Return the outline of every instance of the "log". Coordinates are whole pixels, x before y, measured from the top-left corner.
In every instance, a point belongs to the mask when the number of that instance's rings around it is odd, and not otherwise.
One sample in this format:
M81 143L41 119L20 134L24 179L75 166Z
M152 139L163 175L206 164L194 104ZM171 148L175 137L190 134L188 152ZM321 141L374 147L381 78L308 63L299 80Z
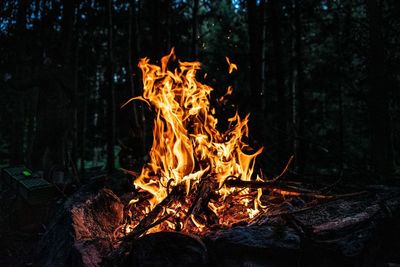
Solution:
M112 241L112 234L122 218L122 205L117 197L109 190L101 190L97 192L78 192L65 203L39 244L37 266L147 266L151 265L166 266L345 266L384 266L383 259L399 262L400 217L400 190L396 188L378 187L367 187L368 194L351 196L323 201L316 200L310 204L299 200L295 197L287 198L285 202L271 206L268 211L248 225L239 225L226 229L215 229L201 238L179 233L158 233L141 235L150 227L162 219L157 211L145 220L140 228L143 232L130 239L125 239L119 242ZM170 196L160 206L168 205L179 193L171 192ZM198 208L200 204L194 204L193 211ZM198 197L196 203L203 203Z
M116 244L112 234L114 229L122 221L123 213L123 205L115 194L110 189L102 189L96 193L92 191L86 191L87 188L83 188L67 200L61 207L37 246L36 255L35 266L47 267L60 266L76 266L95 267L100 266L104 256L110 253Z
M150 234L133 241L131 253L126 262L128 263L124 266L164 266L168 267L183 266L208 266L208 255L206 246L198 237L175 232L160 232L158 233Z
M185 226L192 215L196 217L202 210L205 211L208 207L207 208L208 203L210 200L213 193L213 189L214 187L210 178L209 177L207 178L202 180L197 189L195 197L191 206L188 211L184 224Z
M183 193L180 187L174 187L167 197L154 207L138 224L133 231L122 237L121 239L126 241L133 240L139 237L147 231L160 223L164 220L168 219L169 215L163 217L162 220L158 220L156 224L155 222L160 213L163 209L168 207L173 201L180 197L179 193Z

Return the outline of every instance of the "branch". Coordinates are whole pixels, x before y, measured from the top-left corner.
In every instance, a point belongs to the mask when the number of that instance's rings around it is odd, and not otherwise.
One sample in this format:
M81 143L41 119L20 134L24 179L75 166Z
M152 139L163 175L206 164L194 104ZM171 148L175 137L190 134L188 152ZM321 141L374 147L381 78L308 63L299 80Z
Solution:
M170 217L171 215L170 214L163 217L156 221L155 221L163 209L171 204L172 201L176 199L179 195L180 189L179 191L179 187L174 187L168 196L162 201L153 208L139 223L132 232L129 233L120 239L125 240L131 240L135 239L148 230L159 224Z

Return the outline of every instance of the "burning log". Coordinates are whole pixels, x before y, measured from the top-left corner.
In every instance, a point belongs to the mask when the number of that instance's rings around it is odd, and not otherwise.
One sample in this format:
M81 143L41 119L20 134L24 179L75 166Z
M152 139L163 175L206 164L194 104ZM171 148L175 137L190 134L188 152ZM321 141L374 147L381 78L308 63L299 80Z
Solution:
M370 193L367 191L363 191L351 193L334 195L324 195L319 193L304 189L294 189L290 187L282 185L277 185L276 181L244 181L237 179L233 180L226 180L224 184L228 187L233 187L248 188L257 189L261 188L265 190L273 193L277 193L283 196L304 197L310 198L314 198L320 200L334 200L340 198L346 198L353 197Z
M196 217L203 209L203 211L208 209L208 207L207 206L210 200L215 189L215 185L213 185L212 181L210 176L209 176L204 179L203 179L198 187L194 200L186 216L186 221L185 219L184 227L187 225L188 221L191 217L191 216L195 216Z
M37 246L37 257L36 266L46 267L59 266L81 266L90 267L99 266L104 256L110 253L116 244L112 234L115 226L119 224L122 219L123 213L123 205L117 196L110 189L102 189L96 193L92 188L84 187L65 202L54 217L53 221L48 227L46 232Z
M178 265L205 266L259 265L264 266L337 266L362 261L370 263L370 266L382 266L367 256L372 254L387 253L384 249L385 244L390 245L394 251L400 248L398 243L390 241L400 237L400 230L397 225L400 221L400 190L381 187L367 188L370 194L360 195L341 194L349 197L332 199L315 203L307 203L299 210L295 204L297 197L287 198L285 202L268 207L269 211L250 224L246 225L227 227L210 231L200 238L195 236L173 232L165 232L142 235L149 229L161 221L171 219L157 212L180 200L178 196L182 196L183 187L176 187L162 203L153 209L153 214L145 219L140 228L135 229L134 237L113 241L113 230L122 218L122 204L114 193L109 190L101 190L98 194L93 191L79 191L68 200L54 219L39 245L36 266L83 266L87 267L108 266L141 266L146 264L164 266ZM202 201L199 197L191 203L198 207ZM199 187L197 193L207 191ZM197 207L192 207L193 214Z
M134 229L123 237L122 236L122 240L132 240L140 236L150 229L154 227L169 218L173 214L169 214L163 217L158 220L157 219L162 211L167 207L169 207L172 202L181 196L181 191L179 187L174 187L165 199L154 207L139 223Z

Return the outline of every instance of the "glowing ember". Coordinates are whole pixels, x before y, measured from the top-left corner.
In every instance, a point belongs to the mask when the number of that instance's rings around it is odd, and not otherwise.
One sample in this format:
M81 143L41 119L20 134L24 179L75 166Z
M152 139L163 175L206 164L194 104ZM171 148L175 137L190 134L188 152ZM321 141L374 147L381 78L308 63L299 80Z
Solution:
M210 105L209 99L212 88L196 80L196 73L200 68L200 62L179 62L179 68L169 71L166 64L175 58L173 49L170 54L162 58L160 66L150 64L147 58L141 59L139 65L143 75L143 96L133 98L126 103L135 100L142 100L156 111L153 132L153 142L148 163L134 180L134 186L140 193L138 198L129 202L128 222L118 229L126 234L134 230L149 213L157 209L155 221L161 221L155 226L150 228L150 232L165 230L176 230L195 233L205 233L212 225L228 226L241 221L247 221L258 214L260 206L261 189L228 188L224 182L230 177L234 176L244 181L249 181L252 176L256 157L262 152L262 148L254 152L242 138L248 136L248 116L242 118L237 114L229 119L229 128L224 132L217 130L217 119L213 116L214 110ZM238 67L227 58L230 73ZM232 94L232 87L229 87L226 95ZM224 101L223 96L218 101Z

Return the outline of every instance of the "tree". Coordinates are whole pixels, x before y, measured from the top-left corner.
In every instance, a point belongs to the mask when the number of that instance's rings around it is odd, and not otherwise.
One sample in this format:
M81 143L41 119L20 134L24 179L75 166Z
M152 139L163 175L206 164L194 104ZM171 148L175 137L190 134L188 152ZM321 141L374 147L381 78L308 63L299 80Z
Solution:
M295 56L294 61L294 81L292 101L293 101L292 106L292 119L295 130L294 145L294 149L297 161L296 169L299 174L303 173L305 165L305 157L306 157L303 139L304 139L304 76L303 63L302 32L301 9L301 0L294 0L294 15L294 26L295 30L294 35L294 52Z
M199 0L193 0L192 15L192 31L191 50L191 55L194 60L197 58L198 54L197 42L198 36L198 14L199 4Z
M26 72L23 70L27 67L24 66L26 54L25 55L26 45L25 39L26 33L26 17L29 1L25 0L20 0L17 10L17 18L15 30L15 45L16 49L15 62L15 76L16 80L25 79ZM10 162L12 164L19 164L23 163L24 157L23 153L24 149L24 130L23 126L24 118L24 105L23 98L19 92L15 97L15 118L13 121L13 134L11 137L10 151L11 149ZM17 88L18 92L22 88Z
M277 91L277 108L276 113L278 114L276 123L278 130L278 134L279 151L280 155L278 155L280 161L284 160L286 156L287 151L287 147L286 143L288 133L287 130L287 109L286 92L284 76L282 63L283 57L282 51L283 43L282 45L281 30L282 27L281 22L281 12L282 8L279 0L271 0L269 8L270 10L270 24L272 44L272 49L271 56L272 54L271 65L271 76L274 81L274 88L273 89Z
M262 80L261 81L262 73L262 60L264 57L262 53L264 44L262 41L264 32L264 6L265 2L261 1L259 6L256 0L248 0L247 3L247 11L248 27L249 43L250 59L249 57L250 65L250 81L251 95L252 101L256 102L258 108L261 104L260 99L260 94L264 88L261 88Z
M107 31L108 35L107 48L108 55L107 68L107 89L106 97L107 105L107 147L107 169L109 173L113 172L115 168L115 160L114 149L116 136L115 117L115 103L114 80L114 68L113 45L113 0L108 0L106 8L107 18Z
M370 151L372 158L374 168L377 173L383 177L390 175L393 169L393 160L389 110L388 111L389 95L389 86L387 82L385 66L385 48L383 39L382 28L383 19L382 16L382 5L376 0L367 0L366 3L368 19L369 33L368 64L367 62L369 88L368 99L368 105L369 117L371 121L370 128L371 137L370 142Z

